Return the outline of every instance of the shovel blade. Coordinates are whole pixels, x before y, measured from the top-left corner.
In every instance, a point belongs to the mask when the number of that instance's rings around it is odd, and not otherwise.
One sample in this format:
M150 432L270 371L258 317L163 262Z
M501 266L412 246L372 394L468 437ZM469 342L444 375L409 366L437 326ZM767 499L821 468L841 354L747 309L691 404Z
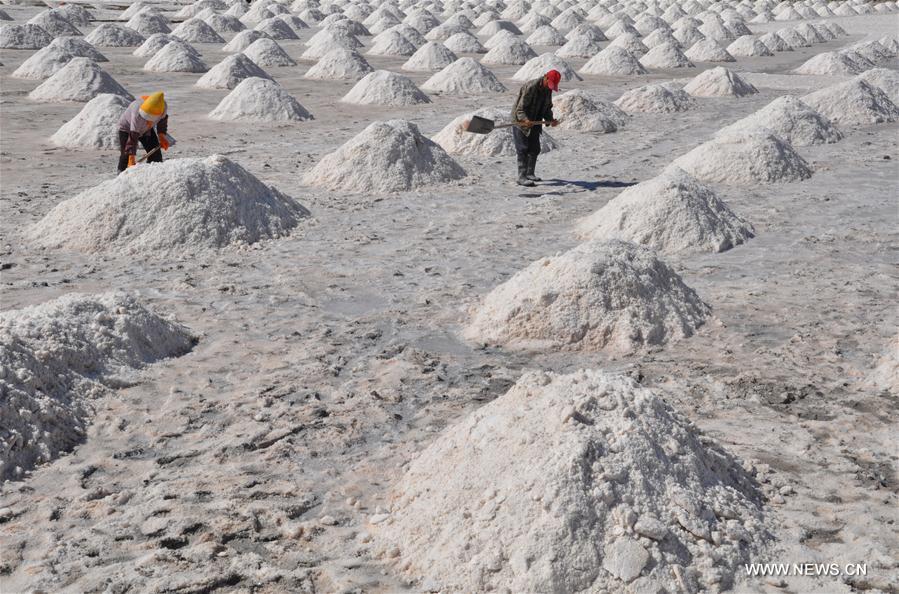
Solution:
M495 128L495 122L492 120L478 116L472 116L470 120L463 125L463 130L470 133L481 134L488 134Z

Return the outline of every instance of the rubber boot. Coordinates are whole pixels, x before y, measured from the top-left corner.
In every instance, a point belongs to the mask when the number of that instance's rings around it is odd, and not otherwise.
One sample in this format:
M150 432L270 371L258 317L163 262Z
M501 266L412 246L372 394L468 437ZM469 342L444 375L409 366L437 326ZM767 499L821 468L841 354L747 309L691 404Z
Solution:
M530 187L534 187L535 183L527 178L528 159L526 155L518 155L518 175L517 184L521 186Z
M529 180L536 182L542 181L543 180L535 175L535 168L537 159L537 155L527 155L527 166L526 173L525 177Z

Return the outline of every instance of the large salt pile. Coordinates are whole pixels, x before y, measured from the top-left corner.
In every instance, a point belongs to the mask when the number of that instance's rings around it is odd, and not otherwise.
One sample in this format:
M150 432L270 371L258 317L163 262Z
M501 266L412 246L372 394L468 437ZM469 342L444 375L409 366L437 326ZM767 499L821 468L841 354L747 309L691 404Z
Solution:
M650 345L659 345L692 335L710 314L709 308L677 274L645 248L620 241L603 242L588 241L562 254L538 260L489 293L475 310L471 322L465 330L465 338L480 343L502 345L510 348L600 350L628 353Z
M715 41L710 39L705 39L696 42L685 52L685 56L689 59L696 62L733 62L737 60Z
M87 58L76 57L72 59L63 67L31 92L28 96L32 101L47 102L86 102L103 93L116 94L133 100L132 96L107 73L94 62Z
M663 42L649 50L645 55L640 58L640 64L646 68L660 69L691 68L695 66L684 54L676 44L671 42Z
M447 182L460 179L466 175L465 170L439 146L421 134L416 125L403 120L375 121L335 151L325 156L304 178L304 183L336 190L380 193L410 190L422 186Z
M572 130L606 133L615 132L624 126L629 118L625 112L615 105L600 99L583 90L577 89L560 94L553 98L553 108L554 114L560 121L560 127Z
M494 93L505 93L507 89L490 70L470 57L462 57L432 76L422 85L422 89L433 92L456 95L472 95Z
M83 39L78 37L60 37L53 40L48 47L56 47L64 50L76 57L85 57L97 62L108 62L107 58L89 43Z
M456 54L473 53L486 53L486 49L475 36L465 31L454 34L443 42L445 46Z
M526 63L513 75L512 79L518 81L526 81L541 78L550 70L555 70L561 73L562 81L579 80L583 80L565 60L553 53L546 53L531 59Z
M431 102L429 97L419 90L409 78L386 70L377 70L362 78L354 86L340 101L347 103L365 105L405 106Z
M524 64L529 60L537 56L536 52L524 41L516 38L499 44L488 51L481 59L481 63L485 64L506 65L520 65Z
M84 440L97 400L110 389L135 379L137 370L158 360L184 355L191 350L195 341L186 328L164 319L145 308L130 296L108 293L97 295L70 294L39 305L0 313L0 391L0 416L4 421L0 436L0 479L14 479L37 465L56 458Z
M374 71L370 64L358 53L347 48L338 47L329 51L323 56L304 74L304 78L316 80L357 80Z
M720 131L713 139L704 143L677 159L673 163L700 180L715 183L738 184L750 184L769 182L789 182L807 179L812 176L812 169L790 144L769 130L762 128Z
M756 88L733 71L723 67L717 67L706 71L697 76L684 86L684 91L694 96L705 97L741 97L758 93Z
M243 80L227 95L209 115L210 119L222 121L252 121L256 122L299 121L312 119L312 115L293 97L277 83L266 79L252 77Z
M33 54L20 65L10 76L16 78L38 80L47 78L53 75L71 61L75 56L66 50L52 43L51 44L39 50Z
M636 75L647 74L646 70L632 53L623 48L610 45L585 63L579 72L585 74L616 76Z
M899 117L899 109L882 90L858 78L830 86L801 97L802 101L838 125L865 125L896 121Z
M688 252L722 252L745 242L755 235L752 226L732 212L716 195L714 191L677 167L672 166L656 177L626 189L600 209L580 222L577 227L577 234L584 239L607 240L617 239L647 246L664 255Z
M173 41L167 44L145 63L143 69L148 72L181 72L200 73L207 72L208 67L192 48L188 49L188 44L180 41Z
M185 21L173 30L171 34L175 37L189 43L225 43L225 40L211 27L205 22L198 18L192 18Z
M430 41L420 47L402 66L402 70L415 71L438 71L451 64L457 59L457 56L440 42Z
M228 56L202 76L194 85L200 88L213 89L234 89L243 79L254 77L272 79L267 73L242 53Z
M508 107L491 107L482 109L458 117L432 137L433 141L439 145L449 154L475 156L508 156L515 155L516 151L511 128L504 128L498 129L488 134L473 134L465 131L464 126L474 115L501 122L510 120L510 111ZM544 131L540 136L541 151L546 152L556 149L557 145L553 138Z
M794 146L804 146L837 142L843 138L842 133L825 117L794 96L787 95L776 99L763 108L723 129L722 132L740 129L750 129L767 128Z
M37 25L27 24L22 25L14 24L5 24L0 26L0 49L40 49L50 44L53 38L50 34Z
M690 95L676 86L663 84L650 84L626 92L614 103L625 111L631 113L645 112L650 113L669 113L689 110L694 105L694 101Z
M135 47L141 45L145 40L144 36L136 31L125 26L114 23L102 23L89 34L85 38L86 41L97 47Z
M293 199L266 185L239 165L219 154L204 159L186 158L132 167L115 177L60 203L27 231L28 239L39 245L87 252L164 253L202 248L222 247L237 243L251 243L285 235L310 213Z
M253 61L257 65L263 67L281 67L296 66L296 63L277 42L272 39L266 38L261 38L249 45L242 53Z
M119 95L109 94L100 94L90 100L74 118L61 126L58 130L50 139L51 143L57 146L74 149L96 149L107 150L118 149L118 122L121 115L129 104L130 100Z
M66 36L78 36L82 35L81 31L73 24L58 9L52 10L45 10L32 17L27 23L39 26L53 37Z
M899 105L899 72L884 68L874 68L864 72L857 77L858 80L862 80L875 87L883 91L890 99L895 104Z

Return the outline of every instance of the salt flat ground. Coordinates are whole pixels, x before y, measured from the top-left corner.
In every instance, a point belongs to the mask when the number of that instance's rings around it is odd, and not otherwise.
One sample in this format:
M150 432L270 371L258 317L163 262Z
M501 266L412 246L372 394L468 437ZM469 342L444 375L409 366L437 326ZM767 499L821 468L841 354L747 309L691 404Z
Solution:
M552 130L562 148L541 156L537 172L547 180L531 190L513 185L514 158L459 158L469 176L458 183L396 195L342 194L302 185L301 177L314 163L376 119L405 118L431 136L460 113L484 106L510 106L518 85L509 79L518 67L490 67L511 90L493 98L432 97L432 104L406 108L358 107L337 102L352 83L310 82L301 77L311 63L268 70L316 119L293 125L215 123L205 117L227 92L195 89L196 74L145 74L130 49L101 49L112 60L102 66L135 95L164 89L170 105L170 130L179 142L167 158L224 154L308 207L315 217L286 239L241 249L186 253L178 259L38 251L19 234L61 201L114 175L117 153L61 150L46 139L82 105L32 103L25 95L39 83L8 78L31 51L0 50L0 162L2 213L3 310L40 303L67 293L124 290L187 325L202 338L191 354L149 367L138 384L105 397L83 446L2 489L3 592L243 591L392 592L408 588L368 543L366 524L410 457L445 427L505 391L527 368L563 371L589 367L623 371L664 393L666 399L733 453L769 471L764 478L789 494L769 501L780 550L764 561L869 563L869 576L854 586L887 591L897 583L896 394L873 389L867 379L897 328L897 123L853 129L837 144L799 149L816 173L801 183L716 188L722 198L757 229L757 238L726 253L666 259L713 309L714 319L690 339L640 355L614 358L595 353L519 353L467 344L458 335L477 299L533 260L574 247L573 222L601 207L627 184L648 179L717 130L787 93L801 94L843 79L786 74L816 53L898 31L897 16L835 18L852 36L773 57L741 60L733 66L762 91L742 99L699 99L691 112L635 115L622 132L604 135ZM649 81L689 77L712 65L627 78L589 77L562 87L597 90L608 100ZM839 578L741 582L739 592L852 592ZM188 527L187 547L153 536L173 526ZM217 45L195 44L210 67L225 56ZM21 23L39 9L10 5L7 11ZM404 59L370 58L372 65L397 71ZM291 435L259 448L260 435ZM297 59L302 42L281 43ZM756 33L783 27L779 23L752 27ZM405 73L420 85L429 75Z

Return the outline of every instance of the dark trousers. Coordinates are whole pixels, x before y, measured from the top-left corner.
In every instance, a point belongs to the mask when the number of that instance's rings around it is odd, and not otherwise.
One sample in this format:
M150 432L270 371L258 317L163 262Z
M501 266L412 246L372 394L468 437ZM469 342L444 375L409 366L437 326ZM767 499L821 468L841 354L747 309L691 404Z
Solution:
M127 168L128 162L128 154L125 149L129 134L120 130L118 134L120 150L120 156L118 164L118 171L121 172ZM157 135L155 129L152 129L138 139L145 150L148 152L159 146L159 140ZM162 162L162 151L159 150L148 158L146 162Z
M512 127L513 138L516 151L519 157L531 156L535 157L540 154L541 150L540 143L540 136L542 132L542 126L535 126L530 129L530 132L527 136L519 127Z

